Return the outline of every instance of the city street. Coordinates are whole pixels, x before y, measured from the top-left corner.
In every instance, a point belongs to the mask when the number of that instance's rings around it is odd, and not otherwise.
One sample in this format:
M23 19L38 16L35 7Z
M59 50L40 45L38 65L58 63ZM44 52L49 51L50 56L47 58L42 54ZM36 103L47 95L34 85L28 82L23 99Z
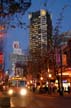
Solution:
M54 95L42 94L32 94L31 97L27 97L29 98L24 100L24 98L19 97L21 98L17 97L11 97L10 99L10 108L71 108L71 93L69 96L69 94L62 96L60 96L56 94L55 95L53 94ZM9 98L5 98L5 100L4 98L2 103L4 104L5 102L5 104L8 103L9 103ZM0 106L0 108L9 108L9 107L5 107L7 106L3 107ZM0 104L1 102L2 99L1 98L3 97L0 97Z
M33 96L35 97L31 100L33 101L30 101L30 103L26 105L28 106L22 106L24 108L24 107L29 108L71 108L71 96L66 95L68 96L58 96L54 95L50 96L52 95L46 95L48 94L44 95L46 94L42 95L44 94L38 95L38 94ZM17 103L19 106L20 107L16 106L18 107L14 106L17 108L20 108L21 106L21 105L25 105L26 104L22 101L20 101L16 98L14 99L14 98L10 100L13 101L11 102L16 101L16 99L18 100ZM29 97L29 99L30 99L30 98ZM27 101L28 101L28 100L27 99ZM20 102L21 102L21 103L20 104Z
M71 0L0 0L0 108L71 108L71 18Z

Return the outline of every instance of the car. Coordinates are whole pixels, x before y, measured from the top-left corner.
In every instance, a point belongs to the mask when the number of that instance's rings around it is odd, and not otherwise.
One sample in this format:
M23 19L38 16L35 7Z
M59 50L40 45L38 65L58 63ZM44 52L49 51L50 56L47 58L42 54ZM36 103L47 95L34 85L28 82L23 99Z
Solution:
M16 106L17 107L23 107L24 105L24 107L28 105L30 102L31 104L32 98L33 100L33 95L31 91L28 89L27 85L27 81L24 79L20 77L14 77L16 78L12 78L9 80L8 87L5 92L8 97L10 97L10 101L11 107L15 107ZM15 106L14 106L14 105L15 105Z
M10 96L26 96L30 94L30 92L28 88L27 87L27 81L20 77L16 78L16 77L9 80L9 85L6 91L7 95Z

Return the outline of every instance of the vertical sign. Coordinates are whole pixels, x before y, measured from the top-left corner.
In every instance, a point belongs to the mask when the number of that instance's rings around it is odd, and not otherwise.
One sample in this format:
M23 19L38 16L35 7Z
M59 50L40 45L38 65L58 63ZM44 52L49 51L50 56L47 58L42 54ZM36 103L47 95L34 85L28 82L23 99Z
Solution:
M0 64L3 64L4 58L3 54L4 53L0 52Z

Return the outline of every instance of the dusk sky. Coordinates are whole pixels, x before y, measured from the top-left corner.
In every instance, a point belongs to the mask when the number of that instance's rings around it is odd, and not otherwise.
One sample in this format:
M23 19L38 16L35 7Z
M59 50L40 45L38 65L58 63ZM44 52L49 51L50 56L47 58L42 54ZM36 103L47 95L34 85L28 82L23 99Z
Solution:
M65 5L69 5L67 6L69 7L65 8L64 12L63 16L64 15L61 25L60 33L71 30L71 0L31 0L32 2L32 4L30 8L28 9L23 17L23 22L27 23L26 24L26 25L30 25L29 24L28 14L34 11L34 12L39 10L42 9L47 9L47 11L51 14L52 18L52 22L53 28L55 28L57 20L60 16L61 15L59 15L62 10L62 9L64 6ZM28 49L29 47L29 28L24 29L23 27L23 29L16 27L18 28L13 29L13 28L8 29L6 36L5 47L5 53L6 65L6 69L10 68L9 67L9 56L12 52L13 50L12 45L14 41L19 41L20 45L20 47L21 47L23 51ZM47 2L47 6L44 6L44 3Z

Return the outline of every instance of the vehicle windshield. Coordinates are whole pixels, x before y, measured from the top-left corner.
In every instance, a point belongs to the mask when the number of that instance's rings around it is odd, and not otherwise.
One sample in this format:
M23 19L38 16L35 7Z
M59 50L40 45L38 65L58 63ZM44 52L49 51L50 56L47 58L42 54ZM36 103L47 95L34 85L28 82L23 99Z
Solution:
M25 87L26 85L26 81L22 80L11 80L10 85L10 86L14 86L17 87L15 86L20 87Z

